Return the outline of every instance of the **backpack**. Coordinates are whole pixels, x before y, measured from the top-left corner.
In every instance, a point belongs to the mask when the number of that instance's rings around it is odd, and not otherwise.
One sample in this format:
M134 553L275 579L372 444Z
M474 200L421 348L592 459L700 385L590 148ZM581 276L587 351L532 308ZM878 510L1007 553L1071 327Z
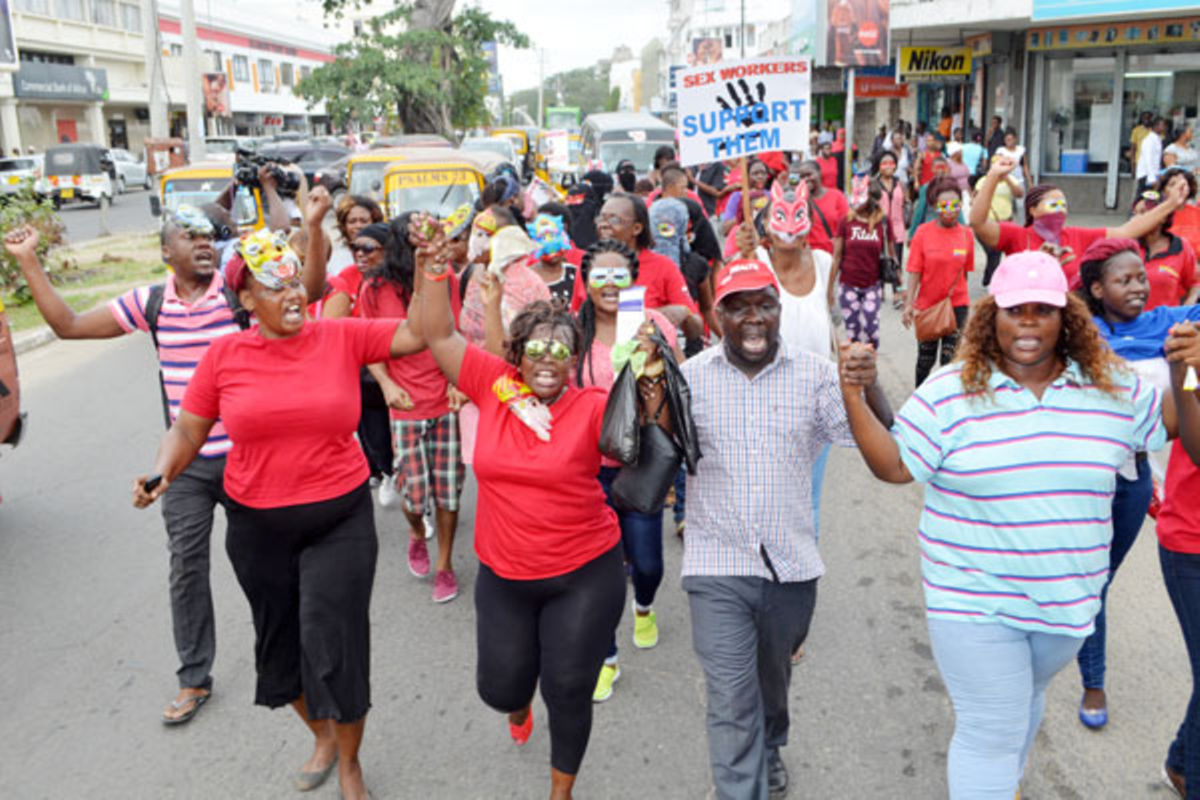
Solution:
M147 322L148 330L157 353L159 349L158 333L158 321L165 295L165 282L150 286L144 309L144 316ZM250 327L250 313L242 307L236 293L227 285L222 288L222 292L229 307L233 313L233 317L240 329L245 330ZM166 427L170 428L169 402L165 388L164 377L160 363L159 372L160 390Z

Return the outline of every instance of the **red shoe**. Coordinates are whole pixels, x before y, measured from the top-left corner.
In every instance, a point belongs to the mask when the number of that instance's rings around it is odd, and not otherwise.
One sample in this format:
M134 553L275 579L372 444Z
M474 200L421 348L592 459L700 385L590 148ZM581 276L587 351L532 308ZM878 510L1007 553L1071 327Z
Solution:
M533 727L533 716L531 708L522 726L509 723L509 732L515 744L519 747L524 745L529 739L531 735Z

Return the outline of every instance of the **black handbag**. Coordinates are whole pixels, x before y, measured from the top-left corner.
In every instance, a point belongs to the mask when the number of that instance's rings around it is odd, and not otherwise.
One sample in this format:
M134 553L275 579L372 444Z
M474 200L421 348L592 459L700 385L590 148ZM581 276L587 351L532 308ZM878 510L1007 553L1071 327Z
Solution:
M613 502L619 509L651 514L661 511L682 461L682 453L669 434L659 425L651 423L640 427L637 463L621 467L614 479L611 490Z
M888 221L886 217L881 222L881 238L883 246L879 261L880 279L882 283L897 286L901 284L900 266L897 260L887 254L887 246L890 238L888 234Z
M638 408L637 380L630 366L626 364L618 375L610 392L602 420L599 449L603 454L624 464L636 463L639 455L640 423Z

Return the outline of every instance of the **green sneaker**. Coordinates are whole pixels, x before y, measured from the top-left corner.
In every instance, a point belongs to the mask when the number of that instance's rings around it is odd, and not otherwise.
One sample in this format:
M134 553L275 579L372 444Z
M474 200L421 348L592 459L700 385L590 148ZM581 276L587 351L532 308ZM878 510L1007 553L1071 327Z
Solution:
M655 612L651 611L649 614L642 616L635 613L635 625L632 639L636 648L645 649L653 648L657 645L659 636Z
M606 701L612 697L614 685L620 676L620 671L619 664L609 664L605 663L601 669L593 695L593 702L599 703Z

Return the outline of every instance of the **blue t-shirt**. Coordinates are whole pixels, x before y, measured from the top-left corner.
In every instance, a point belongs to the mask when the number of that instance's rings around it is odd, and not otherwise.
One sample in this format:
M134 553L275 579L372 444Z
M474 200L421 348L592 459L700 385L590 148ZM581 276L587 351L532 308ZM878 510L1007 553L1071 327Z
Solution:
M1119 356L1129 361L1159 358L1164 356L1163 345L1172 326L1183 321L1200 321L1200 305L1184 306L1161 306L1142 313L1132 321L1113 325L1100 317L1094 317L1095 324L1114 352Z

